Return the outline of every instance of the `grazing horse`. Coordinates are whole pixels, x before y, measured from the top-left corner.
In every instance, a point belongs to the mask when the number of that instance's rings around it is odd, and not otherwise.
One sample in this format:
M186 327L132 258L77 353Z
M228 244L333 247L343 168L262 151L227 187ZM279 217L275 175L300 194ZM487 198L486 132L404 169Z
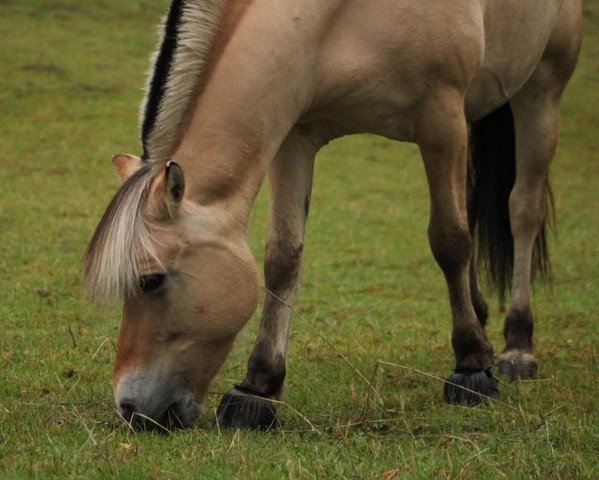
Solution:
M475 264L487 266L501 296L510 288L511 300L505 321L505 348L496 361L499 371L512 380L534 376L538 364L532 352L533 323L530 306L530 286L535 270L546 273L549 267L544 234L549 202L548 168L555 151L560 97L576 65L581 37L581 0L300 0L174 0L165 19L162 42L154 58L141 113L142 158L119 154L112 159L124 182L104 214L85 254L85 279L94 300L124 299L124 310L114 369L115 400L121 416L138 428L155 425L188 427L199 416L208 387L230 351L236 336L257 307L261 281L246 241L249 212L266 175L270 178L272 200L264 270L266 295L260 326L244 380L224 395L217 414L220 424L238 427L269 427L277 421L273 401L283 393L291 308L297 291L315 154L329 141L348 134L368 132L419 145L430 190L429 246L446 279L451 307L455 370L443 388L447 402L471 405L498 394L497 380L490 374L495 356L484 330L488 309L478 286Z

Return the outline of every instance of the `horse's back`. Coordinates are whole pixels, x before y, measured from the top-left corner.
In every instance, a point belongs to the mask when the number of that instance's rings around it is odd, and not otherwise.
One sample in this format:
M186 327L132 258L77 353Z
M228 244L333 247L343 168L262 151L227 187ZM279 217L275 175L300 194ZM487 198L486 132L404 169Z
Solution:
M532 74L543 55L560 17L575 17L580 0L463 0L452 2L397 0L393 2L376 2L372 0L355 0L341 4L323 37L316 72L319 89L314 103L320 108L316 116L325 113L332 114L348 133L352 131L369 131L401 139L410 139L410 115L415 105L445 86L463 91L468 120L475 120L502 104L518 91ZM576 35L575 28L562 28L561 36ZM322 112L323 103L329 111Z

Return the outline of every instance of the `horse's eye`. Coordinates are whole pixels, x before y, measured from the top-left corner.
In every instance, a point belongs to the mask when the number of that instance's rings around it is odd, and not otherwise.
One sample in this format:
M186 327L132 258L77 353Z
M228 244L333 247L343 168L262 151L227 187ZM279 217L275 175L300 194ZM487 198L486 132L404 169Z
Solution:
M149 275L144 275L140 277L139 285L142 292L147 293L154 291L158 289L163 285L166 278L166 274L151 274Z

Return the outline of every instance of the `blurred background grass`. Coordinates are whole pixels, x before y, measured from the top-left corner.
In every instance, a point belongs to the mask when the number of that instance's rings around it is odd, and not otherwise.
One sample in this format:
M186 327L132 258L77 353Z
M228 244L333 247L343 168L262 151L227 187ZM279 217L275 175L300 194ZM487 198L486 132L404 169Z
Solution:
M282 430L273 433L219 432L212 423L220 394L242 378L257 326L253 319L214 385L207 415L195 429L169 436L130 433L119 422L113 407L110 377L121 308L101 309L89 305L79 284L82 254L99 218L119 184L109 159L116 152L139 153L137 118L149 56L156 44L155 26L168 5L167 0L93 0L0 0L0 326L0 474L3 478L74 477L312 478L489 477L598 477L597 457L599 453L599 312L599 161L599 1L585 1L585 39L580 65L564 97L560 145L552 170L560 232L551 245L556 276L552 291L539 286L535 292L536 350L541 363L539 380L502 386L501 403L471 410L441 403L441 383L413 369L444 378L452 366L449 311L444 281L430 254L426 234L429 198L418 149L371 136L357 136L333 142L319 156L305 250L303 281L292 337L286 400L291 408L281 407ZM253 212L250 242L259 263L263 260L268 198L266 185ZM359 376L306 325L308 321L371 380L382 400L381 404ZM493 299L489 333L497 351L501 348L502 315ZM377 366L378 359L406 367Z

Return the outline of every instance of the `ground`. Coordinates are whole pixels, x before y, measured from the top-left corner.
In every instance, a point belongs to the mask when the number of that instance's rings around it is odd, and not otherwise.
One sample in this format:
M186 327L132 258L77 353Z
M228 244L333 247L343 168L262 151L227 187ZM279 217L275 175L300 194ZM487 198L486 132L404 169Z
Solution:
M119 183L109 159L116 152L139 153L137 114L148 57L155 44L154 26L164 11L168 0L95 1L63 0L0 0L0 269L0 477L5 478L70 477L169 478L474 478L531 477L548 478L599 477L599 300L599 2L585 1L585 38L580 64L563 101L560 144L552 169L560 233L550 241L555 274L552 288L537 286L534 296L536 352L540 362L539 379L514 385L502 383L500 400L475 409L443 404L441 381L452 369L449 311L444 282L426 243L428 201L423 168L416 148L367 135L335 141L319 155L306 245L303 288L298 301L292 337L287 392L281 410L282 428L273 432L219 431L213 422L220 395L241 378L256 330L256 319L249 325L213 386L206 415L193 430L166 435L130 432L118 419L113 404L110 377L121 307L100 308L90 305L80 284L82 254L97 222ZM250 242L259 263L263 257L268 202L266 186L253 212ZM502 313L493 299L488 331L497 351L501 346Z

